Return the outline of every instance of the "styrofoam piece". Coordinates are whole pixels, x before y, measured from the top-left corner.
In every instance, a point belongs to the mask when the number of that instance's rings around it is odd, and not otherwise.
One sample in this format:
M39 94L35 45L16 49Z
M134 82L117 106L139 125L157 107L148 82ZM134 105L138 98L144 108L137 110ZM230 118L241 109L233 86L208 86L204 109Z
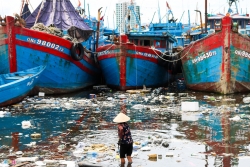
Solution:
M184 102L185 101L181 102L181 111L198 111L199 109L199 102L195 101L190 101L186 102L188 101Z
M32 127L31 126L31 122L29 121L22 121L21 125L22 123L22 126L23 130L24 129Z
M166 157L173 157L174 155L174 153L172 152L167 152L166 155Z
M151 149L151 147L145 146L146 147L142 147L141 150L144 151L150 151Z
M67 166L68 167L78 167L78 165L76 161L67 161L61 160L63 161L59 161L59 164L66 164Z
M183 112L182 114L181 112L182 120L183 121L198 121L198 120L201 116L201 114L199 113L187 112Z
M39 92L38 95L40 97L44 97L45 95L45 93L43 92Z
M46 163L43 161L37 161L34 163L38 166L46 166Z
M250 103L250 97L244 97L243 100L244 103Z
M38 161L38 157L20 157L16 159L16 161L17 163L22 162L27 162L25 161L33 162Z

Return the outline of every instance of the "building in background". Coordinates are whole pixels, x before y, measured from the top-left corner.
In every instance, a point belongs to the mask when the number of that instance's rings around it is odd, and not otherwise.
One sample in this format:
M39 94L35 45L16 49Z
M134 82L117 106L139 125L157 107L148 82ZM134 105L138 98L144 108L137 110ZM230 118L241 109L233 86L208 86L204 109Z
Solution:
M131 0L131 2L128 2L128 1L116 3L116 26L118 29L120 33L124 33L127 31L133 31L137 29L138 27L138 22L140 19L140 7L135 5L137 4L135 2Z

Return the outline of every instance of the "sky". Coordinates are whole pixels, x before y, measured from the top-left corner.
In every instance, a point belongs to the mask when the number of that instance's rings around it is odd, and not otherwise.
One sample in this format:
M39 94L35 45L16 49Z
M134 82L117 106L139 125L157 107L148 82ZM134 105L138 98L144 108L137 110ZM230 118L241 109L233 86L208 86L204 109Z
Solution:
M151 22L155 23L159 22L161 17L161 22L165 22L166 18L165 16L168 10L166 6L167 1L173 13L175 19L178 19L177 22L181 21L183 23L188 23L189 20L188 13L190 13L190 22L199 24L200 20L199 17L199 13L193 10L197 10L201 11L203 23L204 22L205 4L205 0L145 0L134 0L139 7L140 5L141 15L141 24L147 24ZM82 9L84 6L85 1L86 12L95 17L97 17L98 9L102 7L102 15L104 15L104 21L106 27L113 28L117 28L114 26L115 22L115 15L114 17L115 5L116 3L126 1L124 0L80 0ZM13 13L20 13L21 8L22 0L1 0L0 11L1 16L9 15L13 16ZM207 5L208 7L207 12L215 14L220 13L225 14L228 9L228 0L207 0ZM250 0L239 0L238 7L239 13L250 13L250 8L247 8L248 5L250 5ZM30 8L31 12L36 9L38 5L43 1L41 0L29 0L31 5L30 4ZM72 5L76 7L78 4L78 0L71 0Z

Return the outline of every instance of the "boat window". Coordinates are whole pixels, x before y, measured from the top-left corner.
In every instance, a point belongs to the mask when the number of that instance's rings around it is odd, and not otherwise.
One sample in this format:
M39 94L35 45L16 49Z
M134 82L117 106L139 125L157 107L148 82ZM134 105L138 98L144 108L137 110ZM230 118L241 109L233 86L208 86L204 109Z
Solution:
M156 41L155 46L156 47L160 47L160 41Z
M246 33L249 37L250 33L250 30L246 30Z
M135 45L138 45L138 39L134 39L133 42Z
M214 20L211 20L209 24L211 27L211 29L214 29Z
M166 41L162 40L160 44L161 49L162 48L165 48L166 46Z
M144 46L144 41L142 40L140 40L140 46Z
M245 26L241 23L243 23L240 19L239 21L238 24L239 22L239 27L240 29L244 27Z
M150 40L144 40L144 46L152 46L150 44Z
M152 40L150 40L150 46L153 46L154 45L154 41Z

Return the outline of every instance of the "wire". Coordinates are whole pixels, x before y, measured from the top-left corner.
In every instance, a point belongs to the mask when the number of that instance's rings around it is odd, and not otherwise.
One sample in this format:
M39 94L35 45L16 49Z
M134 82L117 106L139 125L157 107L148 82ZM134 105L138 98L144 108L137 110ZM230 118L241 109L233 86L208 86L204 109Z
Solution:
M162 54L162 56L160 55L156 54L158 53L154 51L156 50L152 47L151 46L152 49L158 57L165 61L170 62L175 62L180 60L186 56L190 51L193 46L196 42L197 41L193 42L189 49L183 56L178 59L171 61L172 60L167 60L162 57L163 56L165 55L171 57L173 57L171 55L167 55L166 54L160 51ZM177 55L183 51L183 50L179 52L176 54Z

